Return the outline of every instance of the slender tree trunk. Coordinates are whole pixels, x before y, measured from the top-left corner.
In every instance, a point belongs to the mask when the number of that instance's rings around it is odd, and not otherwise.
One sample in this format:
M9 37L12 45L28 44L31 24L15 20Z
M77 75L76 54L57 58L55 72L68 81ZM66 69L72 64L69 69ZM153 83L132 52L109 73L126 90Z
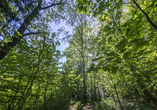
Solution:
M50 109L52 109L52 87L51 89L51 94L50 105Z
M138 80L139 80L141 81L138 81L138 84L143 91L143 93L145 96L147 101L151 102L152 101L156 106L157 99L152 96L143 84L144 83L140 83L142 82L139 77L138 76ZM147 20L152 26L153 28L157 30L157 26L152 22L148 15L148 14L145 13L144 10L142 10L140 6L134 1L136 0L133 0L133 2L137 7L145 16ZM119 32L121 33L122 37L122 38L126 38L123 36L123 33L121 29L117 27L119 26L116 25L116 21L115 23L114 18L112 14L111 15L111 16L113 23ZM134 67L134 70L136 68L138 72L139 71L141 73L142 73L143 76L150 82L154 84L150 79L149 77L148 77L144 74L137 68L132 65L129 63L132 67ZM137 74L133 74L136 76L137 76Z
M96 93L96 81L95 83L96 75L94 70L94 100L98 99L97 98Z
M140 88L145 91L142 92L144 93L146 98L147 98L147 101L151 101L149 100L151 99L154 104L156 105L157 99L155 98L150 94L142 83L139 83ZM145 16L146 17L148 22L157 30L157 26L151 21L149 17L140 7L135 1L135 0L132 1L135 3L135 4ZM154 82L142 72L137 68L131 64L129 63L133 69L132 70L134 73L135 69L141 73L142 73L142 74L148 81L152 83L156 86L156 84L154 84ZM111 17L114 24L120 33L121 33L123 39L124 38L125 38L123 35L123 33L121 29L117 27L116 23L115 23L113 15L111 13ZM140 79L139 77L138 80ZM148 96L150 97L149 99Z
M84 101L87 102L86 89L86 80L85 71L84 58L84 54L83 56L82 67L83 79L83 93ZM83 53L84 53L84 52L83 51Z
M27 84L26 86L25 89L27 88L29 83L30 83L30 87L28 89L27 92L24 94L25 90L23 92L21 97L21 100L19 101L18 108L17 110L21 110L23 106L23 105L29 96L32 90L32 86L33 86L34 81L39 70L39 66L42 59L42 58L39 57L42 55L42 52L44 48L44 44L43 44L42 49L40 50L39 56L38 56L38 64L36 65L37 69L33 77L33 72L34 72L34 69L35 67L33 68L33 71L31 76L30 79ZM45 39L44 39L44 43L45 43ZM33 79L31 80L31 79ZM31 81L31 82L30 82Z
M116 95L120 106L121 110L124 110L120 101L119 96L117 91L116 86L113 81L113 79L109 71L109 74L111 78L112 83L113 83Z
M45 88L44 97L44 110L46 110L46 95L47 89L45 84Z
M11 110L12 108L13 103L14 105L14 100L16 99L18 92L20 89L20 82L21 84L22 77L20 77L18 85L17 90L14 95L14 96L11 101L9 105L8 106L8 110Z
M156 106L157 104L157 99L153 97L151 93L148 91L143 83L142 79L141 81L141 75L140 77L137 73L136 75L136 68L134 66L130 66L132 67L131 70L132 71L134 76L138 78L138 80L136 81L142 91L144 95L144 100L145 98L147 102L149 103L153 102Z
M20 106L21 102L25 96L26 95L24 95L27 88L30 82L33 75L34 69L34 67L31 74L31 75L23 91L21 95L21 97L16 105L15 104L13 108L15 108L17 105Z
M84 46L83 33L83 28L81 28L81 37L80 35L81 41L81 46L82 50L81 48L82 60L82 67L83 81L83 98L86 103L87 101L86 88L86 80L85 67L84 54Z
M32 110L36 110L37 98L38 100L39 96L38 94L40 89L40 85L39 83L39 87L36 93L37 95L35 100L34 109Z
M32 87L37 74L39 69L39 64L37 70L38 71L36 71L34 76L31 82L31 84L28 90L27 91L27 92L24 97L24 98L20 100L20 102L18 106L18 109L16 110L21 110L23 106L25 103L25 102L29 96L32 90Z
M93 97L93 85L92 87L93 83L92 77L90 77L91 81L91 87L90 91L91 93L91 97L90 97L92 101Z

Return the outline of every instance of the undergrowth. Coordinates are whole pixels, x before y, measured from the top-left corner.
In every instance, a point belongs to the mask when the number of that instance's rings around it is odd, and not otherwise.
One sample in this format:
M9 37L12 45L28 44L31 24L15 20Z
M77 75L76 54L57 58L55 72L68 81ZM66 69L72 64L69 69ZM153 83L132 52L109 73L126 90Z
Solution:
M105 100L101 101L93 108L90 110L119 110L120 108L118 101L115 101L111 98L106 98L108 99L103 99ZM124 101L121 100L122 105L124 110L156 110L156 108L151 107L141 102L137 102L139 103L136 102L133 102L129 101L131 102L126 101L122 100Z

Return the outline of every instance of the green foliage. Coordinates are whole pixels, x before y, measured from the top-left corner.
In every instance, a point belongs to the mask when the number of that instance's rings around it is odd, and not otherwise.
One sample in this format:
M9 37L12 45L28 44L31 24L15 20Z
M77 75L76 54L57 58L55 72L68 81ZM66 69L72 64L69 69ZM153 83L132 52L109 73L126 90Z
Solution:
M76 101L75 108L83 107L81 101L100 101L93 110L107 109L109 110L122 109L126 110L139 109L144 110L156 109L157 104L156 69L157 68L156 45L156 29L157 19L156 15L157 11L157 0L127 0L129 1L121 0L98 0L94 1L90 0L76 0L77 3L70 1L64 4L63 2L55 1L50 5L59 5L54 3L59 2L60 6L52 8L47 7L49 3L39 0L25 0L18 1L3 0L0 4L0 19L1 23L0 30L0 35L1 39L0 44L0 53L3 57L0 63L0 109L5 110L11 110L15 109L20 110L38 110L57 109L61 110L68 109L72 101ZM48 23L53 20L58 24L61 20L65 20L67 24L71 26L73 31L72 36L66 32L64 33L65 37L69 43L69 47L62 53L55 48L61 43L56 39L60 33L64 31L62 29L57 32L51 32ZM64 55L66 57L66 61L60 65L59 58ZM13 26L14 22L18 25ZM42 9L44 13L40 13ZM5 4L8 8L4 7Z
M105 99L97 104L96 107L92 108L92 110L99 110L103 109L108 110L115 110L116 109L115 104L115 103L112 98L107 98L109 99Z
M156 83L155 76L156 78L156 73L153 71L157 69L155 65L156 64L154 53L156 53L156 43L155 45L156 40L153 38L156 38L156 29L153 23L156 24L156 19L155 14L156 10L153 6L157 1L145 0L143 1L137 0L136 3L131 1L122 1L124 0L116 1L111 0L109 1L99 1L93 2L89 0L83 1L77 0L78 5L76 6L79 10L84 12L89 13L98 18L101 25L99 30L96 36L100 39L97 40L96 57L93 61L95 65L92 64L88 70L90 72L99 70L101 67L105 74L113 76L113 80L105 78L103 79L108 81L108 83L104 84L106 88L106 92L112 91L117 92L112 88L116 88L110 82L113 82L116 86L119 96L125 96L122 94L128 94L130 89L133 93L129 94L134 98L134 92L137 92L141 98L139 102L150 104L153 103L155 104L157 100L156 97L155 88L150 90L145 88L149 87L152 83L152 82ZM81 5L85 2L88 2L88 7ZM138 106L138 103L136 107L141 109L145 105ZM155 64L149 62L151 59L155 59L153 61ZM89 8L90 11L86 11L85 8ZM102 58L99 59L99 56L105 56ZM137 3L140 7L140 8L136 5ZM143 98L144 102L141 102ZM144 87L146 91L144 92ZM138 100L136 98L135 102ZM138 90L136 91L136 87Z
M35 38L32 38L32 41L30 41L28 45L25 41L22 46L20 43L14 50L7 55L5 59L2 60L1 65L1 72L0 70L1 78L1 86L2 88L0 92L2 94L4 94L0 97L4 99L3 102L7 102L8 103L3 103L2 108L6 108L10 109L13 108L15 109L23 107L32 107L29 102L36 103L37 105L39 99L38 95L40 94L42 98L45 85L47 89L53 87L52 82L50 79L53 78L53 79L57 76L58 72L57 66L55 62L58 59L54 59L53 56L55 56L55 48L54 44L46 43L47 39L44 41L40 38L36 41L33 40ZM13 106L16 102L18 106ZM46 91L50 93L50 90ZM54 54L52 57L52 53ZM8 104L9 106L6 105Z

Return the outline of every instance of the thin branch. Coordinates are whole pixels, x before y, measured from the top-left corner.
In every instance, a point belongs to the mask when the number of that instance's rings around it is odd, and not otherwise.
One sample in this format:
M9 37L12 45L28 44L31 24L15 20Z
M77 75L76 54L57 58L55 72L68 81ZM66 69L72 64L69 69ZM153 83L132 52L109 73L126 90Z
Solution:
M127 60L125 61L130 60L134 60L132 59L137 58L141 56L152 52L157 50L157 49L153 49L153 50L148 51L142 54L134 56L135 57L129 57L121 59L116 59L111 61L114 62L118 62L116 61Z
M55 2L50 5L45 7L41 7L40 10L45 10L53 6L64 4L61 2L64 0L62 0L58 3L54 3L56 2L54 1Z
M153 49L153 50L148 51L140 55L139 55L132 57L124 58L124 60L128 60L132 58L136 58L141 56L152 52L157 50L157 49Z
M32 32L24 34L23 35L22 37L29 35L33 35L31 34L36 35L43 33L44 32L38 32L40 31L36 32Z
M77 29L79 28L75 26L77 31L78 31L80 39L81 39L81 33L79 29Z
M82 37L80 36L81 34L80 30L78 28L75 24L74 22L73 24L75 28L79 34L80 39ZM69 19L65 18L64 19L70 22L70 19L69 21L70 17ZM61 16L62 16L62 15L61 14Z
M141 8L135 1L136 0L133 0L133 2L137 7L145 16L148 22L157 30L157 26L152 22L148 15L148 14L145 13Z
M154 85L156 86L156 83L155 83L148 77L139 69L133 65L128 62L128 63L138 71L150 82Z
M71 43L75 48L75 50L76 48L78 52L81 53L81 52L77 47L75 44L75 42L74 44L72 40Z
M122 35L122 38L126 38L123 36L123 34L120 28L119 29L116 23L112 14L111 12L111 16L113 23L118 30Z

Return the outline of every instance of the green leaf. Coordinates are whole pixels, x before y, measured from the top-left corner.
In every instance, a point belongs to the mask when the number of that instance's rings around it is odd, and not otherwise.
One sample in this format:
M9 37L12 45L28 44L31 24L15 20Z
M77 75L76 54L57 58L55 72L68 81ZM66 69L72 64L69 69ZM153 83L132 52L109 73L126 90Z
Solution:
M128 42L128 40L126 39L121 40L117 45L116 43L115 48L121 52L122 52L126 51L124 50Z
M130 51L128 51L124 53L123 57L126 58L130 57L130 56L132 52Z
M105 66L101 68L104 70L102 71L110 71L111 70L110 67L106 66Z
M116 67L112 67L112 72L116 73L118 69L117 65Z

